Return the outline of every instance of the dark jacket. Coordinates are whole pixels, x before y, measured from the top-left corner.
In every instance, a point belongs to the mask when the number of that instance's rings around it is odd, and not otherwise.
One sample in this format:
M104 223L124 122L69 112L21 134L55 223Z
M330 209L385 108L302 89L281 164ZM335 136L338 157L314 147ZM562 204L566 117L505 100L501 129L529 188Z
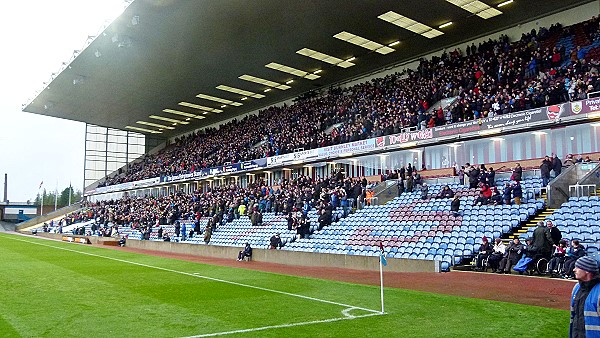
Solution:
M543 253L550 253L552 250L553 241L548 228L543 225L536 227L533 233L533 240L532 245L538 252Z
M520 243L518 244L513 243L515 242L511 242L506 250L505 256L512 261L515 262L519 260L524 251L524 245Z
M550 161L546 160L543 160L541 165L540 166L540 176L543 178L548 178L550 177L551 165Z
M551 237L554 245L559 245L559 241L562 239L562 235L560 230L554 226L550 228L549 227Z
M451 203L451 208L449 209L453 212L458 212L460 207L460 199L458 198L454 199L453 199Z

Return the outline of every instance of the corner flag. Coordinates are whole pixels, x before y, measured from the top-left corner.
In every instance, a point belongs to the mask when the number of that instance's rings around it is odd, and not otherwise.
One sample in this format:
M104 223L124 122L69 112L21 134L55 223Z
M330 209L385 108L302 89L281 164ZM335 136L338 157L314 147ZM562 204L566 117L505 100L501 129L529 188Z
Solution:
M384 249L382 242L379 243L380 251L380 261L383 266L387 266L387 261L385 256Z

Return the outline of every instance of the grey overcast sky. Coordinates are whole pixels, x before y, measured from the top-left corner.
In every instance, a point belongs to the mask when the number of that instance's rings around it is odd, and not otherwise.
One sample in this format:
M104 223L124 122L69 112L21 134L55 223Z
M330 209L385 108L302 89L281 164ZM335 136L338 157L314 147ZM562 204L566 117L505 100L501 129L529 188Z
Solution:
M23 202L34 199L41 182L46 191L62 190L71 183L76 190L83 190L83 169L85 124L81 123L21 112L21 104L28 102L50 77L52 73L58 71L62 63L69 60L74 50L83 48L88 35L95 35L108 23L112 22L125 9L125 0L18 0L4 3L0 12L0 31L4 33L0 55L1 78L0 84L0 180L4 185L4 174L8 173L8 199L12 202Z

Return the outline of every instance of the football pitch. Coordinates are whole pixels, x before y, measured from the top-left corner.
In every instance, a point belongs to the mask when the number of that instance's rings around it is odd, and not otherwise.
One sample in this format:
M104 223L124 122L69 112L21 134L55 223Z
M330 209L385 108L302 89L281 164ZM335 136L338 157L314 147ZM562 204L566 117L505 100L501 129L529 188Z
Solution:
M562 337L568 334L569 311L391 288L385 288L385 313L381 313L379 287L210 265L24 236L0 233L0 336L6 337L320 337Z

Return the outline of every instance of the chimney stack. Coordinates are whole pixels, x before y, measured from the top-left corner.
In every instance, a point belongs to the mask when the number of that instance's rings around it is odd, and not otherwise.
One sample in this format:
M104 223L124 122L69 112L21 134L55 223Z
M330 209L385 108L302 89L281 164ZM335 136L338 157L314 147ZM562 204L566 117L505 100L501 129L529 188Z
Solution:
M7 197L7 173L5 173L4 191L4 198L3 200L6 204L8 200Z

